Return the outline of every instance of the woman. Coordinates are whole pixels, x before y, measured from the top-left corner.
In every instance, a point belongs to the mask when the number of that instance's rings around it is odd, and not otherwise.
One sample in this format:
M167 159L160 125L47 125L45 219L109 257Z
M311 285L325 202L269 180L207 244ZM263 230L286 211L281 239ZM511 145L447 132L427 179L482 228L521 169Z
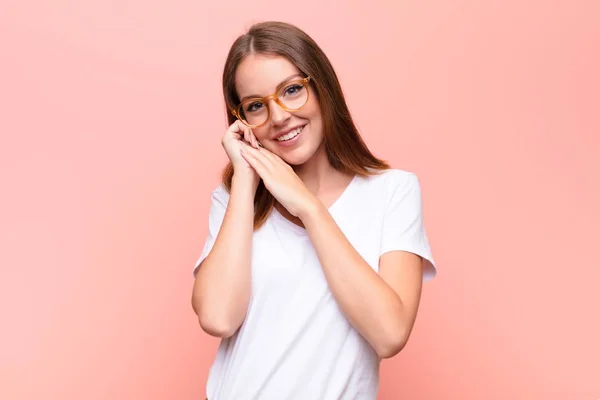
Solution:
M406 344L416 317L423 282L433 277L436 271L423 223L419 181L413 173L391 168L369 152L353 123L334 70L324 53L310 37L292 25L276 22L258 23L233 43L224 68L223 87L230 125L221 141L230 161L223 175L223 183L212 192L208 237L196 266L192 303L203 331L222 340L208 380L207 390L208 400L253 399L326 399L375 399L378 391L380 361L398 353Z

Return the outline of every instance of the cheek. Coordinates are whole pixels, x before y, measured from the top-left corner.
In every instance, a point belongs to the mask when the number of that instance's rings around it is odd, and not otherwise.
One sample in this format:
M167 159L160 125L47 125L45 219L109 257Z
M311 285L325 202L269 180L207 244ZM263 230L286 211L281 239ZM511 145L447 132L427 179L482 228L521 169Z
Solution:
M318 105L309 111L311 112L307 114L307 120L308 118L311 122L311 126L316 130L318 134L322 134L321 130L323 125L322 122L322 115L320 109Z
M259 142L269 137L268 130L265 126L257 128L253 129L252 130L252 131Z
M305 107L302 117L311 121L313 125L320 124L322 117L320 108L319 104L317 100L313 98Z

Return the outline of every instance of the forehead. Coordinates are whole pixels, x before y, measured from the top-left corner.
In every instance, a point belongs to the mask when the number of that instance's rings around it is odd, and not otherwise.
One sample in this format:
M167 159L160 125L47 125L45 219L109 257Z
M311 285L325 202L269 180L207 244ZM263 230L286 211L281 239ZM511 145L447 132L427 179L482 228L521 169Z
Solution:
M265 96L270 94L275 91L278 85L287 78L300 72L291 62L281 56L277 56L256 54L251 54L244 59L239 65L235 74L235 86L239 99L251 95L258 95Z

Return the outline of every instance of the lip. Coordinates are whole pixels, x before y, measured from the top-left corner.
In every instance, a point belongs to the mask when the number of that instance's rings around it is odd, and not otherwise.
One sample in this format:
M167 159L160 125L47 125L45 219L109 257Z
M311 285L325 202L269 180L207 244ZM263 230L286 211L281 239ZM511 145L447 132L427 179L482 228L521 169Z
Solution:
M301 127L303 128L301 132L293 138L287 141L282 141L274 140L274 141L278 146L282 147L286 147L295 146L296 143L300 140L301 136L303 136L306 125L300 125L300 126L285 131L277 136L278 137L290 132L295 129Z
M285 130L280 132L271 139L276 141L278 138L287 134L290 132L302 127L306 126L306 124L304 125L299 125Z

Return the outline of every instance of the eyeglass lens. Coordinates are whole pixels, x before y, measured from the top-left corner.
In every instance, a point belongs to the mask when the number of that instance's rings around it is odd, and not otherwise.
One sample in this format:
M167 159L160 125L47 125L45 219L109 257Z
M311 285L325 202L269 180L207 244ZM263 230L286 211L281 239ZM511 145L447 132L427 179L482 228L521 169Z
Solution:
M308 90L302 81L293 82L281 88L277 93L277 97L279 101L287 110L292 111L296 110L304 106L308 98ZM243 102L240 108L240 116L242 120L250 125L260 125L266 122L269 114L268 109L268 105L261 100L257 99L249 99Z

